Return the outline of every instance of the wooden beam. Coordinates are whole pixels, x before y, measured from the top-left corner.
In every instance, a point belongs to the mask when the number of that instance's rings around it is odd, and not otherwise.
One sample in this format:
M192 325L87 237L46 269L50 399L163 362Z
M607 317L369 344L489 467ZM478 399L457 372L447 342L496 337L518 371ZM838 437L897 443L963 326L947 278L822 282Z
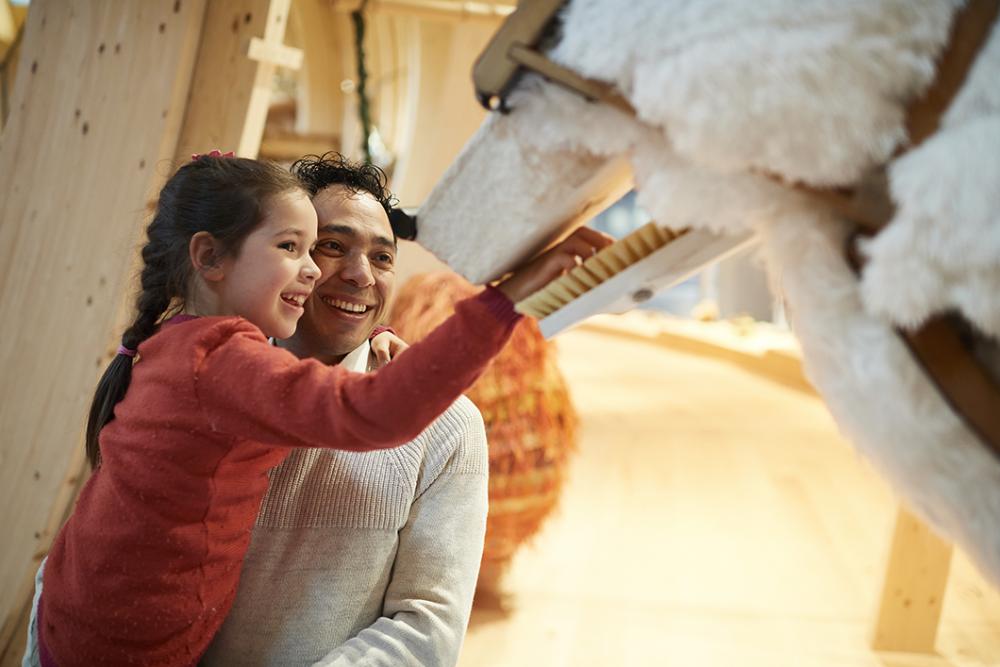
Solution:
M369 10L381 13L403 15L435 20L462 21L474 20L499 21L510 15L516 7L516 2L471 2L463 0L370 0L368 4ZM338 3L335 6L338 11L353 12L361 6L360 0Z
M282 133L276 134L265 134L260 147L260 157L280 162L293 161L307 154L321 155L326 152L339 149L341 139L335 135L312 134L306 135Z
M257 37L253 37L250 42L247 54L248 58L255 61L296 70L301 67L303 56L301 50L266 41Z
M951 544L941 539L921 520L901 506L897 515L871 648L876 650L933 654L937 632L953 549Z
M0 0L0 47L5 47L14 41L17 31L17 27L12 9L9 0Z
M5 547L0 551L0 649L24 640L13 636L37 561L46 551L67 507L80 466L81 430L97 379L109 360L122 302L129 290L127 273L148 198L159 189L165 174L161 165L173 157L199 39L205 0L161 0L138 3L127 0L34 0L29 11L9 119L0 142L0 337L5 342L0 351L0 434L0 533Z
M213 0L207 6L200 48L183 130L176 154L178 160L190 159L191 154L205 152L212 149L231 150L244 157L257 157L271 94L275 63L259 62L247 57L254 39L260 40L264 45L254 48L274 54L281 51L291 0Z

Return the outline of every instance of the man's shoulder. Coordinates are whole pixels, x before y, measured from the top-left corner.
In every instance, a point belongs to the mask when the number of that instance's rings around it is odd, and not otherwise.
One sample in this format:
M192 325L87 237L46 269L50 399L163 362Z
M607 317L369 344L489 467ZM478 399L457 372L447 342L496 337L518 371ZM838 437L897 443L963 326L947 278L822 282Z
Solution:
M486 475L488 471L487 439L482 415L474 403L465 396L461 396L413 442L419 444L422 454L419 488L418 493L442 474L467 474Z
M461 432L465 433L481 431L485 432L485 427L482 415L477 406L466 395L462 395L432 423L431 427L437 427L446 432Z

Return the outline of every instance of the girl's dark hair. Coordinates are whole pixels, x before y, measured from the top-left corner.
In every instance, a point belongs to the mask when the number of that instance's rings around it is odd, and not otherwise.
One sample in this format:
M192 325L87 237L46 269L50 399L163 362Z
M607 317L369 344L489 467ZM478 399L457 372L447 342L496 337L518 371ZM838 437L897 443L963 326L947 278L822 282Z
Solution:
M184 302L193 269L188 256L190 239L198 232L208 232L220 242L223 253L237 255L246 236L261 222L265 205L272 197L304 188L291 174L276 164L243 158L203 155L180 167L162 188L147 233L148 239L141 252L143 262L135 319L122 335L121 346L133 351L154 333L163 317ZM102 428L114 418L114 407L124 396L131 379L133 358L119 353L113 359L99 382L90 410L86 433L86 454L93 468L100 463L98 436Z

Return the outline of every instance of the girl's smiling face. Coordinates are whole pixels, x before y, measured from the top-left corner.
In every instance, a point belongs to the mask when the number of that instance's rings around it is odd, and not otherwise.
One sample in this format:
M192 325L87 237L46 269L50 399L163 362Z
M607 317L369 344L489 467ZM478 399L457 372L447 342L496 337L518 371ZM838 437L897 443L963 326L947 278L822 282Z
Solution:
M312 203L304 192L293 191L274 197L265 204L261 223L244 239L238 252L221 260L223 277L218 284L219 315L240 315L260 328L265 335L284 339L292 335L304 310L303 306L321 273L310 254L317 237L317 217Z

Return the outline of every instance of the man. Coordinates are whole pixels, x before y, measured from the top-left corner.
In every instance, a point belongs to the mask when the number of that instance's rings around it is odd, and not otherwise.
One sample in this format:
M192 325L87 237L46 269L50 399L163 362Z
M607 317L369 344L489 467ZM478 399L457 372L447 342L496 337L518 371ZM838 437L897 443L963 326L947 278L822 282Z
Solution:
M462 397L415 440L397 449L360 453L326 450L297 450L271 474L270 489L262 504L232 612L202 662L207 665L448 665L456 663L468 620L483 546L487 505L487 453L483 420L473 404ZM393 204L380 169L350 164L335 154L300 160L292 169L311 193L320 223L314 258L323 273L292 338L279 343L297 355L365 372L377 365L367 340L384 315L393 291L396 235L387 216Z

